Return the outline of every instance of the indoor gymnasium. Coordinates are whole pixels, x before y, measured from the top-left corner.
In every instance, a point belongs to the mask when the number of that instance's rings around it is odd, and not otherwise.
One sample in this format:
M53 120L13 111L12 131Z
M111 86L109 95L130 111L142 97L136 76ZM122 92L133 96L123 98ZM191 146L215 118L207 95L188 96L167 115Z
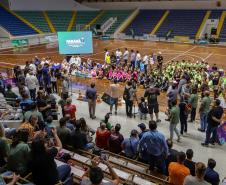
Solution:
M12 185L17 184L32 185L145 185L226 185L226 61L226 1L220 0L72 0L0 0L0 171L0 185Z

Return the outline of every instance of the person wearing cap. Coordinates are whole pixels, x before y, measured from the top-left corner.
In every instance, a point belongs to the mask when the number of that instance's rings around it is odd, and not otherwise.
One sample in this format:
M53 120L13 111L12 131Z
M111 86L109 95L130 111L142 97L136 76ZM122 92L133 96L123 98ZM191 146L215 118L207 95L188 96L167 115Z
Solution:
M210 93L209 91L205 91L204 95L204 99L203 97L199 111L200 115L200 128L198 128L199 131L204 132L206 131L207 123L207 116L210 109L211 101L210 96L209 98Z
M130 134L130 138L126 138L122 143L122 149L124 150L125 154L125 156L129 158L134 159L137 157L137 151L138 141L139 143L138 131L136 130L132 130Z
M139 139L141 139L144 134L145 133L149 130L146 129L146 125L144 123L140 123L139 125L138 123L138 127L139 127L141 131L138 136L139 136Z
M143 161L148 160L145 162L148 162L150 166L150 170L152 170L153 171L156 167L160 173L165 174L166 172L166 168L165 159L167 158L168 152L168 147L165 138L163 134L157 130L157 123L154 121L149 121L149 126L150 130L146 132L140 140L138 146L139 155Z

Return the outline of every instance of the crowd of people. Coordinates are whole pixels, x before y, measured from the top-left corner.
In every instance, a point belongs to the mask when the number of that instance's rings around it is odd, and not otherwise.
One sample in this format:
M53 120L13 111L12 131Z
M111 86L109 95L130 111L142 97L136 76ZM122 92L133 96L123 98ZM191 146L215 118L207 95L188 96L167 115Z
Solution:
M98 64L90 60L83 62L79 56L66 59L61 63L54 63L50 58L42 59L35 57L32 62L27 62L23 70L19 65L14 68L14 73L19 93L15 93L10 84L5 84L3 78L0 76L0 91L4 103L20 113L19 119L24 119L18 128L7 128L7 125L1 124L0 131L0 167L1 172L0 183L5 184L14 184L21 178L32 172L32 182L37 185L53 185L61 181L65 184L72 184L70 164L66 164L57 167L54 158L62 159L60 154L61 148L77 150L81 149L96 152L103 150L108 150L113 153L123 155L131 159L149 164L151 170L169 176L169 182L175 185L187 185L194 184L198 185L209 184L215 185L220 183L219 175L214 169L217 162L213 159L209 159L207 165L201 162L193 163L193 149L188 149L185 153L173 149L174 131L177 136L177 141L181 143L181 137L188 132L188 117L192 123L196 120L196 112L199 107L200 123L199 132L206 132L206 138L202 145L206 147L210 144L221 144L217 136L217 129L223 121L223 109L225 97L226 81L224 73L215 66L211 66L203 62L192 63L188 61L173 61L164 68L164 59L160 52L156 55L146 55L142 58L140 52L126 49L123 54L119 49L111 54L105 49L105 64ZM100 122L100 126L94 131L86 122L90 119L97 119L95 114L97 97L97 91L93 82L87 89L85 94L89 109L89 118L77 118L76 111L79 105L75 106L69 95L69 81L70 75L85 72L93 77L104 78L111 80L109 99L110 110ZM82 180L82 185L119 184L119 178L108 161L97 157L92 160L93 167L87 170ZM128 117L132 117L134 105L137 101L141 120L146 120L150 114L149 128L143 123L138 124L138 129L132 129L129 138L125 138L121 132L121 124L110 124L109 120L115 106L115 116L118 111L118 100L122 96L125 102L126 113ZM169 127L170 139L166 138L157 128L160 122L158 98L163 90L167 98L168 107L166 111ZM103 182L103 172L98 166L100 161L106 164L114 181L107 183ZM137 97L137 88L143 86L145 90L143 97ZM119 93L119 82L126 82L123 94ZM56 95L60 94L61 99L57 102ZM179 132L177 126L180 122L181 127ZM55 119L59 125L53 124ZM6 164L8 172L4 172ZM61 114L57 108L61 107ZM197 106L200 99L201 105ZM213 93L213 99L211 95L211 89ZM2 118L6 114L0 114Z

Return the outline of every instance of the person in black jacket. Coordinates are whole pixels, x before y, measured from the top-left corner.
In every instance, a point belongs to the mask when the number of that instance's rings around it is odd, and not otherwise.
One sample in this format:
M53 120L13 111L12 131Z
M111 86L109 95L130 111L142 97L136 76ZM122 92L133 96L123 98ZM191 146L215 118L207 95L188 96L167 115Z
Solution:
M93 148L94 146L94 144L92 143L88 143L87 137L85 133L83 132L81 132L81 122L79 121L77 121L76 125L76 129L72 132L71 137L71 141L72 145L76 150L81 149L88 150Z
M192 149L188 149L186 152L186 160L184 161L184 165L191 170L190 171L190 172L192 176L195 176L195 166L196 164L193 160L192 162L193 154L193 150Z
M216 99L213 107L209 112L207 116L207 120L208 124L206 132L206 138L204 143L202 143L202 146L207 146L208 148L209 143L213 144L214 146L215 142L219 143L219 141L217 135L217 129L220 124L221 124L222 118L224 111L222 107L220 106L221 102L219 99ZM211 136L212 133L212 138L210 138Z

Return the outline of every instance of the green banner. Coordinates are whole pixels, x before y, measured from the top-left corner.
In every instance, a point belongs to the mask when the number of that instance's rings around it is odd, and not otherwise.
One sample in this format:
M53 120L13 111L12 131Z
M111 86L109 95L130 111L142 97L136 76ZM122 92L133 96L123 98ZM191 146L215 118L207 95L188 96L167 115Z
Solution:
M28 46L28 39L18 39L14 40L11 40L11 42L13 46L14 47L27 46Z

